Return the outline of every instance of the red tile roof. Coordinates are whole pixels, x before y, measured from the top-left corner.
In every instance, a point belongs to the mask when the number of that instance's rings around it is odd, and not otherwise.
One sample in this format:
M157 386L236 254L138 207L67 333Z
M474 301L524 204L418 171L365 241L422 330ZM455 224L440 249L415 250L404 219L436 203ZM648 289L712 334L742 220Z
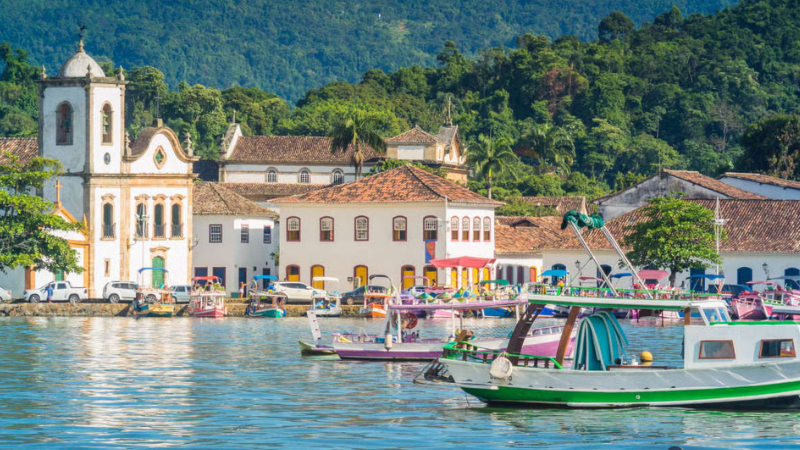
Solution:
M225 215L248 216L260 216L276 218L277 214L273 211L269 209L258 205L249 200L230 189L223 184L207 182L194 185L193 190L193 214L198 215Z
M6 153L19 157L19 163L25 164L38 155L38 138L0 138L0 164L7 163Z
M399 135L385 139L387 143L420 143L435 144L438 142L437 137L425 131L418 126L415 127Z
M250 200L255 201L265 201L270 199L284 197L311 192L329 185L326 184L312 184L290 183L269 183L263 182L259 183L253 182L249 183L239 182L220 183L225 187Z
M719 201L721 218L726 219L725 228L728 238L720 247L721 251L730 252L783 253L800 253L800 200L773 200L730 199ZM605 225L618 242L622 243L624 236L629 233L625 228L642 220L642 207L614 218ZM582 248L570 229L560 232L561 239L546 248L564 250ZM584 232L584 237L591 249L604 249L611 250L611 246L599 230ZM701 205L711 210L715 209L715 200L687 200Z
M582 212L586 210L586 202L584 196L556 196L554 197L539 196L535 197L522 197L523 200L529 203L539 206L543 206L555 208L558 213L562 215L571 210Z
M736 178L759 183L774 185L780 187L800 190L800 182L770 176L761 174L751 173L742 173L726 172L725 174L719 177L720 179L725 177Z
M519 217L497 216L495 222L495 253L499 255L518 254L540 254L542 248L547 248L553 240L561 240L560 231L561 218L552 216L548 217Z
M306 136L241 136L238 140L234 149L227 161L264 164L285 164L289 163L302 165L315 164L338 164L347 165L351 164L352 146L345 152L332 153L330 147L331 141L328 137ZM371 147L367 146L364 152L366 161L383 158L375 152Z
M346 184L334 185L306 194L278 199L274 203L396 203L419 202L442 202L446 200L452 203L477 204L492 206L500 206L504 203L486 198L462 186L413 166L406 165L401 167L363 178Z

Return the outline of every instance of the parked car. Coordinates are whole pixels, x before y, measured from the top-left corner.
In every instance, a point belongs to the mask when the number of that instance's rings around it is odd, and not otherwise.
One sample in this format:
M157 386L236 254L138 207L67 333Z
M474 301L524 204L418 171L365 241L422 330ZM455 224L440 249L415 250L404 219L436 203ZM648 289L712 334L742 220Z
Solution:
M362 286L352 291L348 292L342 294L342 302L348 305L351 305L359 303L363 303L364 300L365 286ZM369 292L385 293L387 292L387 288L383 286L369 285Z
M176 303L189 303L190 299L191 286L187 285L177 285L172 287L172 294Z
M121 300L129 301L133 301L136 295L137 284L133 282L121 281L113 281L106 284L103 289L103 299L112 303L117 303Z
M6 302L10 302L12 300L12 296L11 291L6 289L1 286L0 287L0 303Z
M74 304L88 298L88 290L84 287L74 287L67 281L55 281L42 286L37 289L24 290L24 300L33 303L37 303L41 301L46 301L47 297L46 288L52 285L53 289L52 301L68 301Z
M276 292L281 292L287 295L287 302L306 302L311 303L313 299L322 298L326 295L324 290L316 289L302 282L275 282L273 285Z

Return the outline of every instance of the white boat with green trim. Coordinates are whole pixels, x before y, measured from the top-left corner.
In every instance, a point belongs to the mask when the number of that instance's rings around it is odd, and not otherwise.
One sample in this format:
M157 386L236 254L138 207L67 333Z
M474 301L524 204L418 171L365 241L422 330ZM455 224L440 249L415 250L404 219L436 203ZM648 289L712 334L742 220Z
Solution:
M452 378L463 390L487 403L552 407L593 408L649 407L682 407L712 409L772 409L800 407L800 361L797 357L796 343L800 341L800 324L793 322L731 322L724 302L713 300L602 298L564 296L555 301L552 295L530 295L530 304L516 326L506 353L478 348L465 343L450 343L439 360ZM653 365L625 365L631 359L627 353L628 339L609 309L621 308L684 311L683 368ZM565 336L569 336L582 307L605 308L585 318L579 323L572 365L568 368L563 366L567 339L562 339L556 358L520 354L520 337L525 335L544 305L554 303L570 306L570 315L564 328ZM692 311L703 320L691 321Z

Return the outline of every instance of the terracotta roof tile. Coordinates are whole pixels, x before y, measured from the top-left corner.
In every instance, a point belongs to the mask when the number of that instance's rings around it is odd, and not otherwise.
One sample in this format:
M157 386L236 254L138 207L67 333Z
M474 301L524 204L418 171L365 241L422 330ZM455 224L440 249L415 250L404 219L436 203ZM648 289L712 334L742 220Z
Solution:
M292 163L304 165L309 164L340 164L347 165L351 164L352 146L345 152L332 153L330 149L331 140L327 137L309 136L243 136L238 139L235 147L227 161L267 164L280 164ZM380 159L382 156L375 152L371 147L367 146L365 152L365 161Z
M684 171L664 169L664 172L672 175L676 177L695 184L724 195L730 198L737 199L765 199L766 197L743 190L729 185L713 178L707 176L695 171Z
M773 200L729 199L719 201L721 218L727 219L724 227L728 236L728 240L721 244L721 251L730 252L787 253L800 253L800 200ZM628 232L625 228L643 220L640 208L607 221L606 226L617 241L621 243ZM561 239L553 242L551 249L582 249L572 231L568 229L560 232ZM592 249L612 249L601 232L594 230L584 233L584 238ZM701 205L711 210L715 209L715 200L687 200Z
M307 193L329 186L325 184L278 183L254 182L251 183L235 182L220 183L225 187L242 196L252 201L263 201L271 199Z
M386 139L386 142L399 143L425 143L434 144L438 143L437 137L425 131L418 126L416 126L411 129L396 136L392 137Z
M495 253L499 255L506 254L540 254L542 248L547 248L553 240L559 239L561 217L503 217L497 216L495 223Z
M727 172L718 178L728 177L741 179L754 182L773 185L781 187L800 190L800 182L770 176L761 174L751 173L741 173Z
M249 216L262 216L276 218L277 214L273 211L258 205L240 195L228 188L224 184L207 182L194 185L193 190L193 214L200 215L226 215Z
M458 135L458 126L443 126L439 128L436 138L439 142L445 146L445 150L448 150Z
M4 153L7 152L18 157L21 164L25 164L38 155L38 138L0 138L0 164L8 163Z
M585 196L558 196L552 197L538 196L536 197L522 197L522 199L529 203L539 206L543 206L555 208L558 213L562 215L570 210L574 210L580 212L585 211L586 207Z
M450 203L479 204L498 207L504 203L488 199L462 186L410 165L406 165L401 167L363 178L346 184L334 185L306 194L278 199L274 203L371 203L444 202L446 198Z

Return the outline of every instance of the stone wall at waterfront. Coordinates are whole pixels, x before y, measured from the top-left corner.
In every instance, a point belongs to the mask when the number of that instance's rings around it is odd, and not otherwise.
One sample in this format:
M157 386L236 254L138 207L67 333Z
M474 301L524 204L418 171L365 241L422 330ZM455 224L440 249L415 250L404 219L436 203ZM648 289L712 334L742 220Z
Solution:
M134 316L129 303L112 304L108 303L81 303L74 305L67 303L40 303L36 304L26 303L0 304L0 315L4 316L21 317L37 316L42 317L111 317L116 316L121 317ZM247 303L226 302L229 317L243 317ZM310 307L306 305L286 305L287 317L302 317ZM342 305L343 317L358 317L359 306L350 306ZM175 317L188 317L185 310L187 305L175 305Z

